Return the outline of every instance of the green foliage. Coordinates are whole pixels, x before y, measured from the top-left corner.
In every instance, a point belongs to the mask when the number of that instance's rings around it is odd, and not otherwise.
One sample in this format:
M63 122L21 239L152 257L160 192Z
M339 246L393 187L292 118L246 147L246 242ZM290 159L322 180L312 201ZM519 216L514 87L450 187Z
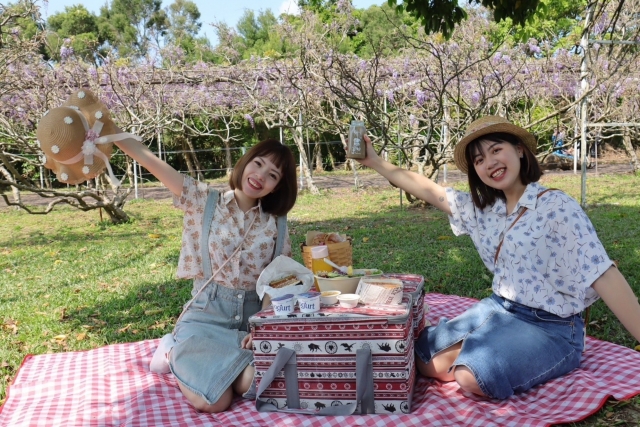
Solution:
M354 16L360 23L356 33L352 38L352 52L363 58L372 58L377 51L387 58L401 55L406 45L406 36L416 36L419 28L418 21L408 13L394 13L393 9L386 4L381 6L372 6L365 10L358 10L354 12Z
M539 7L524 26L514 26L513 20L509 18L502 20L492 38L494 40L506 39L508 43L526 42L531 39L550 42L553 46L566 47L573 44L579 39L582 28L581 18L587 4L587 0L541 0Z
M16 43L12 31L5 31L14 26L19 30L18 36L22 41L35 40L45 29L44 22L40 19L40 15L26 4L21 2L14 4L0 5L0 16L2 19L0 26L0 47L7 47ZM38 47L38 51L45 59L49 59L45 43L40 43ZM13 15L15 18L8 18Z
M65 7L65 11L54 14L47 21L49 31L47 36L49 57L59 61L60 59L60 50L64 43L63 39L70 39L73 50L75 55L87 61L93 62L95 55L102 44L105 40L100 34L96 15L90 12L82 5L74 5L76 6Z
M445 38L449 38L457 24L467 17L467 13L459 4L458 0L399 0L387 0L390 6L395 6L398 11L407 11L420 19L427 33L441 32ZM540 0L520 0L516 1L494 0L469 0L469 4L480 4L492 10L496 21L500 21L509 18L516 24L523 25L533 14L538 6Z
M195 39L202 25L200 21L201 14L196 4L189 0L176 0L167 7L169 24L167 31L169 41L180 41L188 38Z
M298 6L302 9L309 10L317 14L321 17L321 21L326 23L330 23L335 17L334 10L338 0L298 0Z
M281 56L287 51L286 46L275 29L278 24L278 20L271 10L259 11L257 15L251 10L246 10L236 25L241 42L240 53L243 59L248 59L252 56L267 57Z
M118 53L121 57L130 56L138 57L147 54L151 40L165 34L168 24L166 14L161 8L162 0L113 0L110 5L102 7L98 20L100 33Z

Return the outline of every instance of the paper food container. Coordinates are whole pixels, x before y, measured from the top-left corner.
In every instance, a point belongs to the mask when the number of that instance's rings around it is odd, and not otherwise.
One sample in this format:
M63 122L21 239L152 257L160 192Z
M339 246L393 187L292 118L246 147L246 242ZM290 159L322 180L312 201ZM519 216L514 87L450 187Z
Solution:
M364 277L360 279L356 292L356 293L360 295L360 300L364 305L383 304L398 304L401 302L404 288L401 280L389 278L376 278Z

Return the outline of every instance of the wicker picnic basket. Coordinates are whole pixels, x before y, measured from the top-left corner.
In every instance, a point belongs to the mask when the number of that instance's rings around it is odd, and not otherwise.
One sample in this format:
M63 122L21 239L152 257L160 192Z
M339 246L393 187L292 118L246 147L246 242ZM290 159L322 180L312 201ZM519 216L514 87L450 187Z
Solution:
M329 259L339 266L349 266L353 264L352 259L352 242L350 237L344 236L347 241L336 243L330 243L326 244L329 254ZM312 269L312 249L314 245L302 243L301 246L302 257L305 265L308 269ZM307 241L308 243L313 236L312 231L308 236Z

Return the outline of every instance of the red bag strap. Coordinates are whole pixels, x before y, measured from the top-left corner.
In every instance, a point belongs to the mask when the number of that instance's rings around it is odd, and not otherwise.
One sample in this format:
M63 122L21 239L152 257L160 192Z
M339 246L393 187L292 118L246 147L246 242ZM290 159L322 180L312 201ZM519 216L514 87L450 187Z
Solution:
M497 262L498 256L502 246L504 238L506 234L515 224L524 214L527 210L526 206L519 214L511 224L505 232L501 240L500 241L495 254L494 259L494 264ZM554 188L549 188L544 190L537 195L537 198L539 198L544 194L549 191L554 190L558 190Z

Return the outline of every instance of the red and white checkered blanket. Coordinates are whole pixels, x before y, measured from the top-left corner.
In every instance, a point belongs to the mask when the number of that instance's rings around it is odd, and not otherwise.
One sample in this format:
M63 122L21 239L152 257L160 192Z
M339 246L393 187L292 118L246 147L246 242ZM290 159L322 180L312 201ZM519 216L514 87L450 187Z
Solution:
M422 426L545 426L582 420L598 410L610 396L622 401L640 393L640 353L618 345L589 338L581 369L504 401L483 400L461 392L455 383L442 383L419 376L414 393L414 402L411 414L322 417L276 413L259 413L254 408L254 402L237 398L227 412L213 415L196 412L182 396L171 374L161 375L150 373L148 366L158 340L112 345L89 351L27 356L8 392L7 400L0 410L0 426L62 426L66 427L131 426L263 426L267 427L294 426L340 427L357 425L387 427ZM441 316L452 318L474 303L473 299L429 293L425 298L431 309L427 314L428 320L435 324Z

